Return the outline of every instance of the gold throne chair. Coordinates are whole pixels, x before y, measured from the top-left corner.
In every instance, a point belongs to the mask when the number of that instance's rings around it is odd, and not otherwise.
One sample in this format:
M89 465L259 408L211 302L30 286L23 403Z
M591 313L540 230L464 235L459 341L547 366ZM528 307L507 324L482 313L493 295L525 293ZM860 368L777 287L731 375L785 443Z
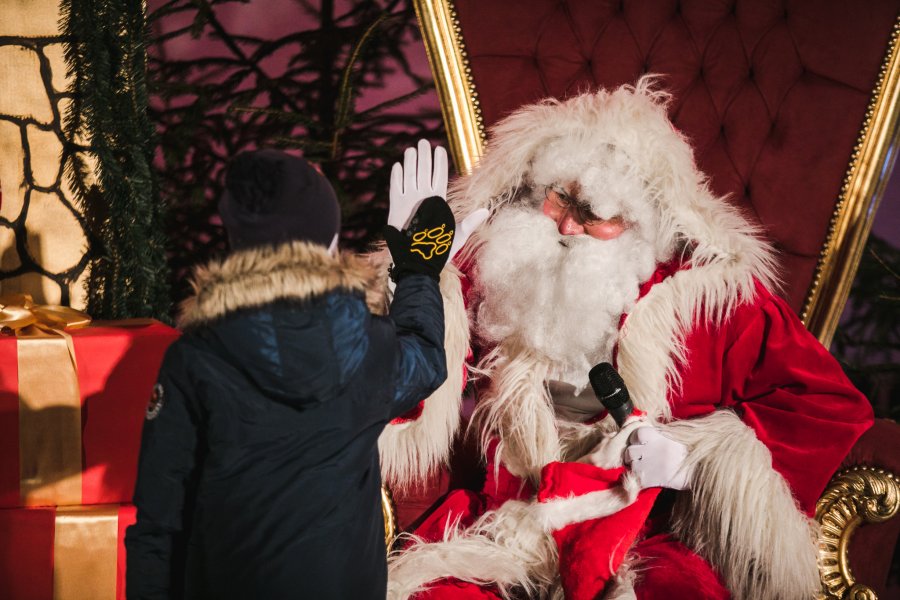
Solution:
M898 43L900 0L854 3L837 0L804 0L787 3L699 0L413 0L441 102L450 147L458 172L468 172L484 150L486 129L518 106L552 96L561 98L590 89L632 83L644 73L658 73L674 98L670 111L673 122L693 142L699 167L711 177L711 187L757 217L780 253L786 286L783 296L822 343L828 347L841 314L875 213L893 164L897 132L900 86ZM879 419L873 428L860 439L820 499L817 514L823 532L820 550L823 598L876 598L883 593L893 551L899 535L900 425ZM399 527L408 524L414 513L400 510Z

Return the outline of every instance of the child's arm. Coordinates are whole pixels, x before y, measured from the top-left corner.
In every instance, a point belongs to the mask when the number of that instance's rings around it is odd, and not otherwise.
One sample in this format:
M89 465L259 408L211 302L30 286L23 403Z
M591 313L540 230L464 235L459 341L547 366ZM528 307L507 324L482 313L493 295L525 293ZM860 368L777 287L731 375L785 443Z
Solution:
M447 194L448 164L446 153L442 147L435 147L433 161L430 144L425 140L420 140L417 148L405 149L403 165L396 163L392 169L390 191L390 211L385 236L393 261L390 278L397 284L389 315L395 326L399 352L394 371L395 391L391 408L391 419L405 413L437 389L447 377L446 357L444 349L444 324L443 303L438 284L443 267L463 246L471 233L485 221L490 213L484 209L476 210L458 224L445 200Z
M394 372L396 385L389 417L394 418L412 409L417 403L431 394L444 382L447 376L446 357L444 347L444 321L443 302L437 281L423 274L399 277L389 315L396 328L398 351Z
M137 522L128 528L125 541L127 552L126 593L129 600L167 599L181 596L183 584L184 550L189 532L185 531L187 491L194 476L198 435L196 423L188 404L189 390L182 342L178 341L166 353L144 424L134 502L137 508Z
M395 164L391 173L390 204L391 208L385 233L385 238L392 257L391 278L396 284L389 316L395 327L397 354L393 371L395 386L390 411L391 418L405 412L440 386L447 377L446 359L444 348L444 324L443 303L439 287L440 273L450 257L456 229L454 217L445 200L448 174L446 153L440 146L435 149L433 162L429 143L422 139L416 148L408 148L404 154L404 165Z

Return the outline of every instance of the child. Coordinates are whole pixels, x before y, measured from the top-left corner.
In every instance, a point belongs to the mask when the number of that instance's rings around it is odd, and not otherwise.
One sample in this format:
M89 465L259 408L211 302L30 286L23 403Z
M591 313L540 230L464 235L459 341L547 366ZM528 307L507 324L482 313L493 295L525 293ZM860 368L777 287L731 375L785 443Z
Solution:
M303 160L271 149L241 154L229 166L220 210L233 253L197 271L193 285L197 294L183 305L184 335L167 351L146 416L134 502L138 510L137 522L126 531L128 599L175 598L255 599L302 598L384 598L387 583L377 439L386 423L432 393L446 379L443 309L437 279L448 258L455 225L446 201L446 155L437 148L434 179L441 193L432 191L430 147L419 145L418 190L415 173L406 179L405 201L424 199L407 229L387 228L396 287L389 317L372 316L364 302L364 287L370 279L363 261L336 253L340 211L329 183Z

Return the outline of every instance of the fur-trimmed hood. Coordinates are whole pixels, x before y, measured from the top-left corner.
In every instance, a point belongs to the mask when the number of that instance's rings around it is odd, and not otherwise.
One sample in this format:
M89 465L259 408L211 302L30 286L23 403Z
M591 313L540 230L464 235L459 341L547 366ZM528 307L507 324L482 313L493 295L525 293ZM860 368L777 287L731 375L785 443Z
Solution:
M333 256L322 246L307 242L296 241L277 246L263 246L234 252L224 258L195 269L191 282L195 294L181 304L179 326L188 328L211 323L239 310L255 308L280 301L300 301L309 300L335 290L363 292L372 287L376 274L366 261L348 254Z
M325 248L306 242L293 242L275 247L259 247L235 252L227 257L196 270L193 283L196 294L184 303L180 324L194 335L185 336L206 353L216 356L224 377L233 377L237 386L247 379L268 398L293 406L305 406L329 401L337 395L349 372L366 353L369 312L362 296L373 276L366 262L351 256L331 256ZM230 364L240 376L222 367Z

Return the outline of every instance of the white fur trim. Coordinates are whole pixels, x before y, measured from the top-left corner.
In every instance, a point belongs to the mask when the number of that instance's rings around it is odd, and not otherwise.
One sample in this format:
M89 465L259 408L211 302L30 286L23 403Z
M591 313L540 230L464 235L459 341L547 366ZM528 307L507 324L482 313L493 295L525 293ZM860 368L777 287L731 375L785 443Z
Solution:
M686 359L684 344L684 335L701 322L713 326L729 317L735 308L741 304L752 301L756 295L756 280L771 281L773 271L768 253L762 248L756 248L756 252L749 246L742 254L733 254L721 259L712 258L704 264L695 259L693 268L680 271L652 287L648 294L638 302L622 327L619 342L618 369L626 383L635 406L644 411L653 419L671 420L670 396L679 392L680 382L679 368Z
M312 242L294 241L275 246L264 246L235 251L223 258L195 268L191 280L194 294L183 301L180 307L179 326L187 328L208 324L239 310L259 307L279 301L304 301L339 289L360 293L370 286L376 274L366 262L350 254L331 255L326 248Z
M388 599L404 599L427 588L430 582L449 577L482 585L496 585L504 598L509 598L512 589L523 590L531 597L545 597L552 594L558 578L558 559L556 546L551 533L573 523L604 517L618 512L632 503L640 490L633 478L625 477L621 486L576 496L556 499L541 503L509 500L498 509L484 514L469 528L448 527L442 541L428 544L414 538L415 543L406 550L392 555L389 559Z
M577 496L552 500L534 505L534 517L538 519L544 531L553 531L561 529L571 524L599 518L616 513L633 503L641 489L635 478L627 474L623 479L621 485L607 490L596 491Z
M543 466L560 458L560 445L555 416L547 387L548 364L530 350L519 346L513 340L499 345L481 361L478 369L490 377L490 387L476 407L472 420L480 435L480 439L485 455L493 437L498 435L497 455L512 474L538 482Z
M423 482L448 460L452 443L460 424L462 392L465 360L469 347L469 328L462 295L459 271L452 265L448 265L441 274L440 287L444 302L445 330L444 346L446 355L448 376L444 383L425 400L421 414L415 420L388 424L378 440L382 477L387 484L398 489L406 489ZM384 256L371 258L376 262L384 262Z
M390 555L388 562L388 598L394 600L405 599L427 588L430 582L449 577L482 585L496 585L503 598L510 598L512 590L524 590L529 597L542 597L557 579L557 552L553 538L541 528L532 515L533 503L509 500L498 509L484 514L468 529L448 528L442 541L431 543L418 542L402 552Z
M754 432L731 411L721 410L704 417L674 422L660 427L664 434L690 447L686 467L692 471L691 493L682 494L676 504L673 526L675 535L716 567L724 579L735 600L748 600L762 598L777 600L806 600L813 597L819 585L816 538L818 526L800 511L785 480L771 467L771 453L756 437Z

